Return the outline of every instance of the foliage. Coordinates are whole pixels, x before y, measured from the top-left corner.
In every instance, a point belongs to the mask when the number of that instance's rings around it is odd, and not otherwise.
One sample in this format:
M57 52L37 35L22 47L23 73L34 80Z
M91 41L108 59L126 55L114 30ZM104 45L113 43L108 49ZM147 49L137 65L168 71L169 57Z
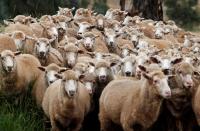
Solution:
M108 6L106 4L106 0L99 0L101 1L96 2L98 1L95 1L93 8L96 12L103 14L105 14L108 8Z
M197 0L166 0L165 3L165 4L167 7L167 16L171 19L175 20L175 22L179 25L180 25L185 28L190 29L194 26L192 25L197 25L200 21L200 15L196 8L197 4Z

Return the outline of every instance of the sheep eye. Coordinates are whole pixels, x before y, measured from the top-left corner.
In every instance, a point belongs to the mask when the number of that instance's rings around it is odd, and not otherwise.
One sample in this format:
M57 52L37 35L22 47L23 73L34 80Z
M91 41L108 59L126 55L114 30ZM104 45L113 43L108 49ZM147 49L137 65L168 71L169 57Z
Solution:
M178 71L179 74L182 74L182 71Z
M154 80L154 83L158 83L158 80Z

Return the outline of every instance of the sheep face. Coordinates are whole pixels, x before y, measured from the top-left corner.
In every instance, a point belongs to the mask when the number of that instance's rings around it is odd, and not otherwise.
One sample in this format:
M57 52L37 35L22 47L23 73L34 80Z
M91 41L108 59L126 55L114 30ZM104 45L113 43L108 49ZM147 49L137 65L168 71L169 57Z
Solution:
M25 42L26 38L25 34L23 32L19 31L15 31L15 33L14 31L11 37L14 39L15 44L17 48L17 50L21 50Z
M69 79L65 80L67 79L62 79L62 83L66 92L67 93L69 97L71 97L75 96L75 95L77 92L78 85L78 81L73 79Z
M48 86L49 85L56 81L57 80L59 79L55 76L59 74L60 74L60 73L65 71L66 69L67 68L62 68L57 65L53 63L51 64L46 67L41 67L43 66L38 67L39 69L45 73L45 78L47 82Z
M16 66L16 63L15 56L20 54L22 52L13 52L9 50L5 50L0 54L1 60L1 62L3 70L7 72L8 73L13 72Z
M98 67L100 68L96 68L96 74L98 78L99 82L105 83L106 82L107 82L109 74L110 71L108 67Z
M60 80L61 78L61 88L62 88L65 93L66 91L67 96L71 98L72 98L76 95L78 91L79 79L77 74L72 70L68 70L62 73L64 74L61 75L56 75L56 78L57 76Z
M97 27L99 30L103 30L104 28L104 19L103 18L99 18L98 20L97 18Z
M95 37L90 38L92 37L84 37L83 40L83 44L86 49L86 50L91 51L92 51L92 50L94 47L95 41Z
M96 83L94 74L92 73L86 73L85 75L79 76L81 77L80 81L83 83L87 90L88 90L89 94L93 94L95 90Z
M194 81L193 83L192 75L194 74L194 70L191 64L187 63L180 63L179 67L176 69L176 74L179 78L183 84L184 87L186 88L190 88L194 86Z
M54 38L58 38L58 31L56 27L49 27L51 28L47 28L47 34L50 39L52 38L56 39Z
M168 77L164 75L165 74L161 71L153 71L149 73L147 73L147 71L146 67L142 66L139 66L140 70L141 69L143 77L148 80L149 84L153 86L150 86L154 88L151 90L156 90L157 94L164 98L166 98L166 99L171 97L171 90L168 84Z
M153 78L153 83L156 88L157 92L158 90L159 95L163 97L163 98L167 98L171 97L171 90L168 84L168 78L163 75L165 74L161 75L155 76Z
M116 42L115 42L117 37L119 37L118 33L117 35L115 31L111 29L106 29L105 27L104 31L105 29L104 34L108 47L113 48L117 47L116 46Z
M122 64L121 69L123 75L126 76L134 76L135 74L135 60L133 59L128 59L124 58L126 59L122 60Z
M47 57L48 54L50 50L50 44L48 40L42 39L40 40L38 40L35 45L35 48L37 56L42 59Z
M66 52L65 56L67 64L70 68L74 67L75 64L77 59L78 53L76 52Z

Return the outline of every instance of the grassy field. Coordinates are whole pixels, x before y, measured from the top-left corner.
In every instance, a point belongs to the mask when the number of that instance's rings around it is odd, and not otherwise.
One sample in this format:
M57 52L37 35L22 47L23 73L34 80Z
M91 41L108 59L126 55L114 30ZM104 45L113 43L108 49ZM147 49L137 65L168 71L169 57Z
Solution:
M30 96L30 92L25 98L22 104L18 105L14 104L14 102L15 98L9 98L0 97L0 131L41 131L44 129L43 126L43 115L42 110L39 110L34 103Z

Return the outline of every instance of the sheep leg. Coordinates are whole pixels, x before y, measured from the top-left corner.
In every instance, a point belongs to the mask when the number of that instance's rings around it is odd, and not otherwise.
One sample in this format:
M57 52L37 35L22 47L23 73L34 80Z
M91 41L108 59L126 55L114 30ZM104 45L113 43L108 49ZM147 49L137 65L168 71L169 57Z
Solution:
M104 116L102 112L103 112L101 109L99 116L100 123L100 127L101 131L111 131L111 127L110 124L111 126L111 122L108 118L107 119L105 114Z

